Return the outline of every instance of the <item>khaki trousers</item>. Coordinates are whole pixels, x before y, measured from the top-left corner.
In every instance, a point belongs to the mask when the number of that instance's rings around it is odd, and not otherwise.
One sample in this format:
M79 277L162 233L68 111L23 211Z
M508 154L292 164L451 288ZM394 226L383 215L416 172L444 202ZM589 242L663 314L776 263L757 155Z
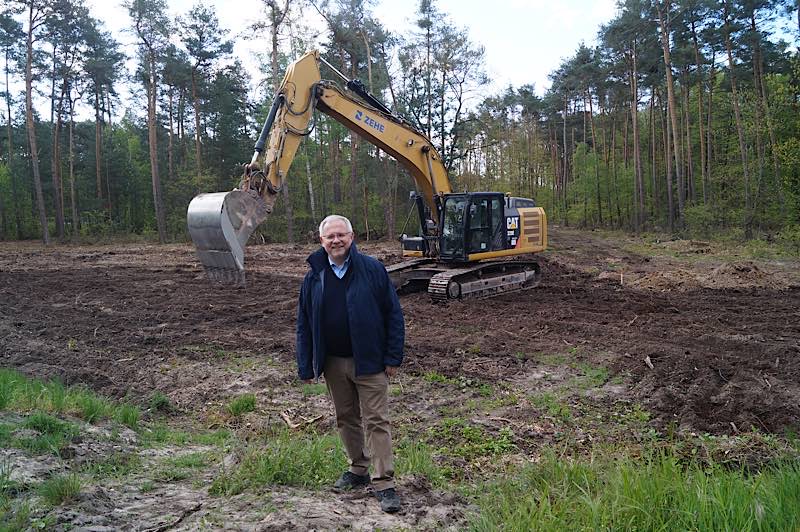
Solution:
M334 404L338 430L349 460L351 473L359 475L368 475L371 462L373 467L372 482L374 489L378 491L394 487L394 473L390 423L388 412L388 377L384 372L356 377L353 358L327 356L324 371L325 381Z

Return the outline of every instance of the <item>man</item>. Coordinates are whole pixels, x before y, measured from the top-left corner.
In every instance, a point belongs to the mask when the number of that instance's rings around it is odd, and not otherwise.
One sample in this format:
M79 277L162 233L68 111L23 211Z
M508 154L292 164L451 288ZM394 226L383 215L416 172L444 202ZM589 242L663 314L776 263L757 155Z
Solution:
M359 253L353 242L352 225L347 218L335 214L324 218L319 227L321 248L307 258L310 268L304 279L300 294L297 321L297 358L299 378L307 384L323 375L335 408L337 426L351 466L334 484L334 490L339 491L363 487L370 483L369 466L373 466L371 481L384 512L397 512L402 504L395 490L393 459L388 408L388 379L395 375L402 361L404 341L404 318L395 290L383 265L374 258Z

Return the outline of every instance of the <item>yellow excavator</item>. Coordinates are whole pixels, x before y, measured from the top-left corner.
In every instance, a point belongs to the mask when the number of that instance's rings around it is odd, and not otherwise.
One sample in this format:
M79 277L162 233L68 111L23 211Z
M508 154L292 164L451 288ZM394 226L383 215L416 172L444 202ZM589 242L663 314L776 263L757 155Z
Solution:
M418 189L411 193L419 219L419 235L401 235L404 261L387 267L391 280L399 291L426 289L435 301L490 296L536 286L540 279L540 267L529 255L547 248L547 224L545 212L530 199L514 197L500 192L453 192L445 165L429 139L408 121L396 115L368 92L360 81L348 79L320 56L319 51L310 51L289 66L255 146L255 151L238 187L232 191L199 195L190 202L187 214L188 228L199 258L212 281L235 285L245 285L244 249L250 235L271 211L301 141L314 129L315 111L323 112L395 158L410 172ZM345 82L346 90L320 76L321 62Z

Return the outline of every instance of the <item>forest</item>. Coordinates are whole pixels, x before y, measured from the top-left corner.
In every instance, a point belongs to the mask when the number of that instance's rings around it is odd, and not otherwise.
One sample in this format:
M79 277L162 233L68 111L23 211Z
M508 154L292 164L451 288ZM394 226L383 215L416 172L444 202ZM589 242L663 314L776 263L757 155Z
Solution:
M401 35L388 30L373 13L370 0L263 0L263 9L246 28L272 43L259 58L258 73L232 54L234 36L222 28L214 10L200 1L185 14L170 18L166 0L125 0L129 30L138 42L132 58L82 0L9 0L0 10L4 113L0 159L0 239L56 241L139 238L162 242L187 240L185 210L193 195L235 188L287 64L308 49L318 46L324 58L347 76L362 80L373 94L431 138L443 156L455 190L495 190L532 198L547 211L550 222L575 227L665 232L695 238L763 239L797 247L800 243L800 17L797 0L619 0L615 18L598 28L596 47L580 43L550 76L551 86L543 93L533 83L491 92L484 48L431 0L416 2L413 31ZM259 233L262 242L305 242L311 240L319 219L334 211L349 216L361 238L392 237L404 228L413 181L393 159L322 114L296 157L276 210ZM325 21L321 35L306 23L312 17ZM257 75L268 80L253 91L249 85ZM122 102L123 86L133 95L131 101Z

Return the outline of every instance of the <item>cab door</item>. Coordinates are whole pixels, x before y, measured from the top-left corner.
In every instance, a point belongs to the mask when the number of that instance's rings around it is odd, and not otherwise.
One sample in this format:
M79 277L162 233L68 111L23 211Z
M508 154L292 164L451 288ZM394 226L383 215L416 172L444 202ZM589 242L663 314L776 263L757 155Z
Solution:
M467 254L479 253L506 249L504 206L504 196L499 193L476 193L470 195L467 224L466 238Z

